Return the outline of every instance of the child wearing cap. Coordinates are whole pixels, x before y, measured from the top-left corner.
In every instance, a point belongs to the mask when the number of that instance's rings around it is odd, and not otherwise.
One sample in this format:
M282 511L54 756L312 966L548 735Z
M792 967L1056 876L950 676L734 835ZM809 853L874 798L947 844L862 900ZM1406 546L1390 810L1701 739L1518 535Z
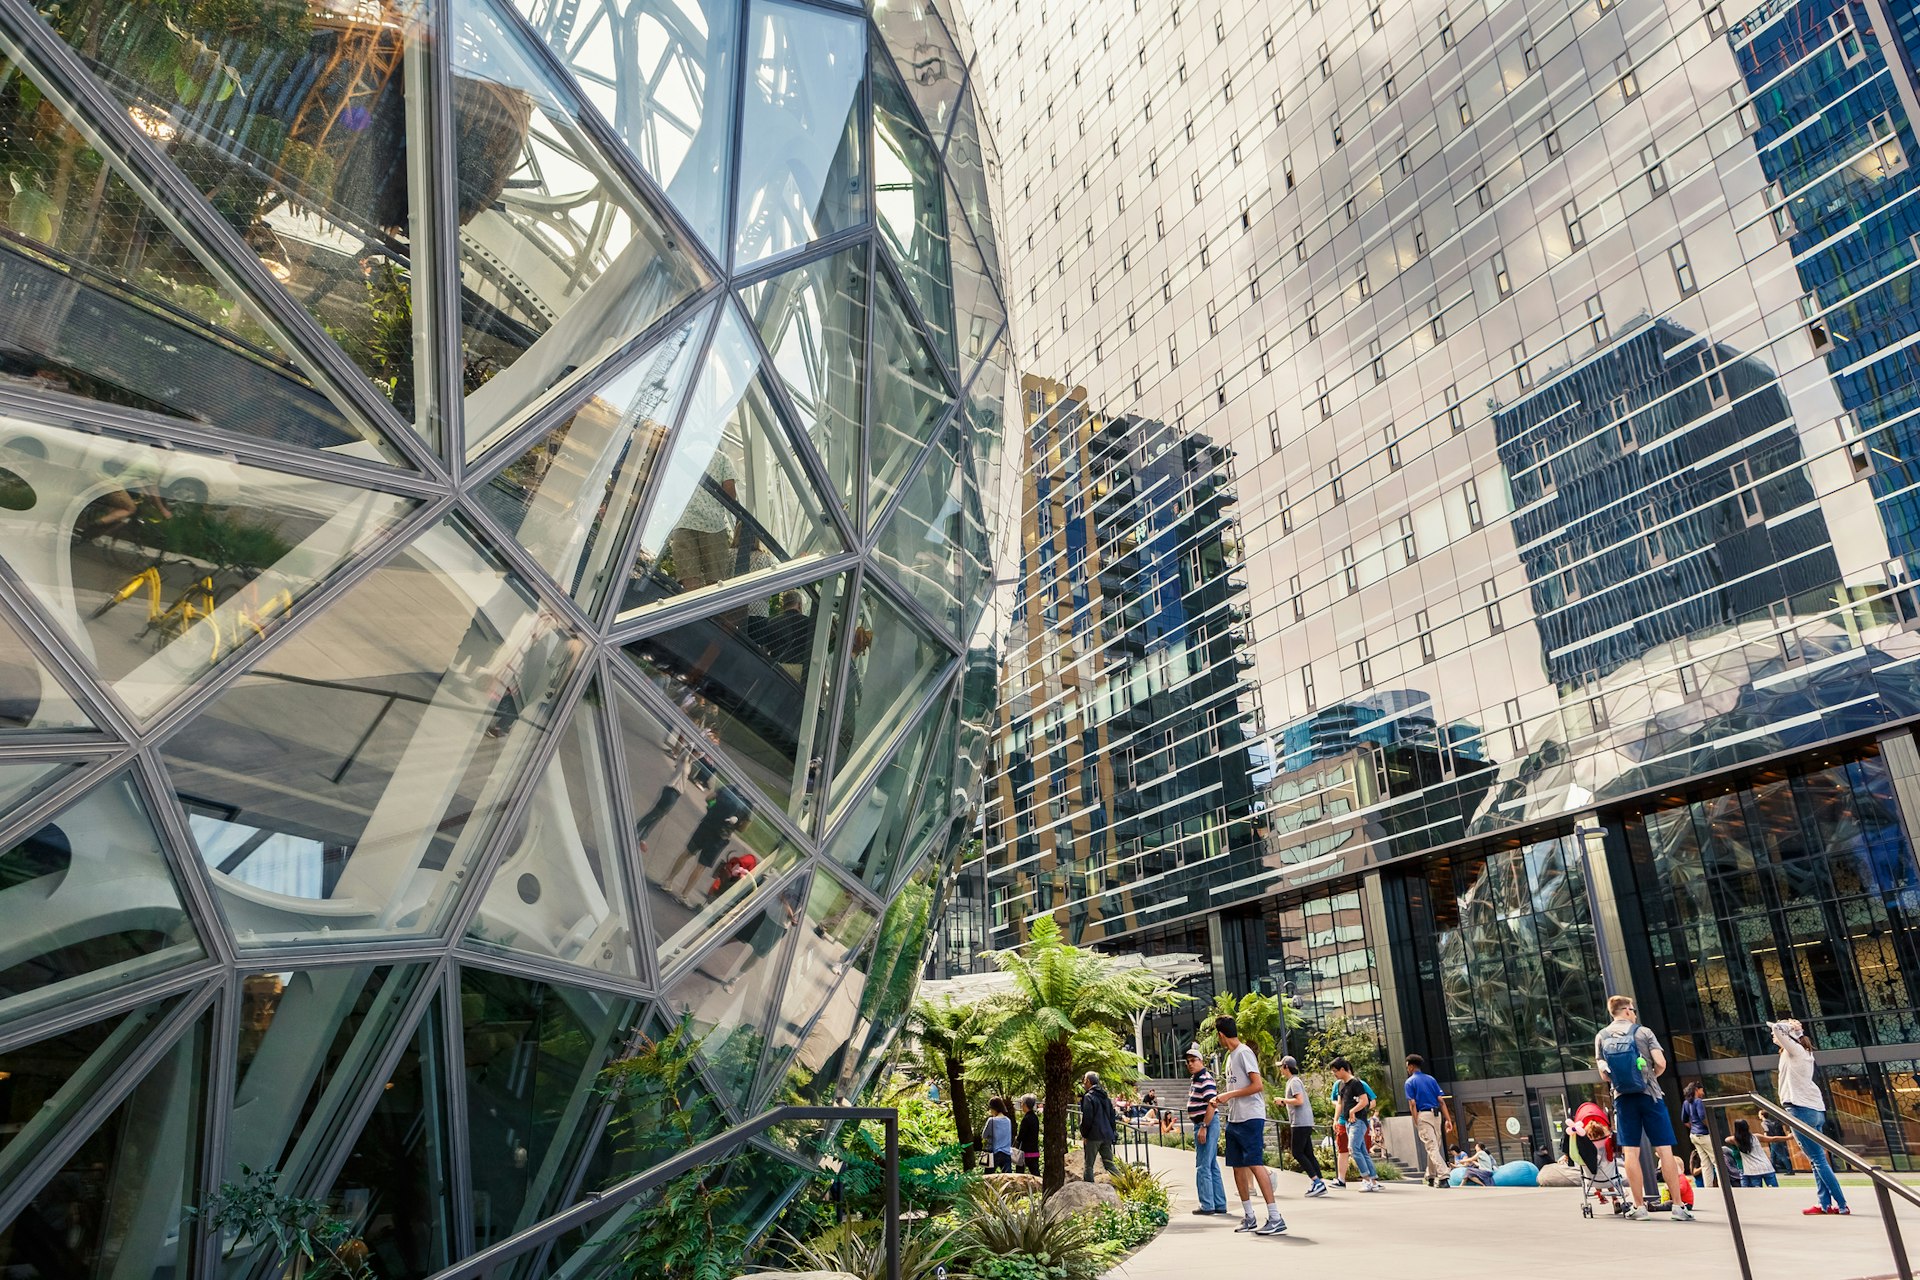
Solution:
M1221 1120L1216 1107L1217 1082L1206 1066L1204 1056L1197 1042L1190 1045L1184 1058L1190 1077L1186 1108L1196 1136L1196 1172L1197 1194L1201 1206L1193 1211L1198 1216L1225 1215L1228 1209L1219 1159Z
M1312 1197L1325 1196L1329 1190L1324 1180L1313 1145L1314 1117L1297 1061L1292 1055L1283 1056L1279 1064L1285 1080L1284 1099L1290 1131L1290 1152L1301 1171L1310 1177L1312 1184L1306 1195Z

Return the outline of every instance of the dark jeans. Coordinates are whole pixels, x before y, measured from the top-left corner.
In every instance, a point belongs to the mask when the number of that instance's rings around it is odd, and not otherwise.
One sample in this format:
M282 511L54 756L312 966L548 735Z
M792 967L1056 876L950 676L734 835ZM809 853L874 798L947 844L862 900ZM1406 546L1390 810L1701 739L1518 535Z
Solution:
M1084 1147L1084 1181L1093 1182L1096 1153L1108 1173L1117 1173L1114 1152L1114 1143L1110 1141L1097 1141L1090 1139L1083 1139Z
M635 836L638 841L645 842L649 837L655 825L670 812L682 797L681 793L673 786L663 787L653 806L636 824Z
M1041 1156L1037 1153L1023 1153L1024 1166L1024 1172L1038 1177L1041 1173Z
M1297 1125L1290 1128L1290 1152L1299 1168L1316 1183L1324 1179L1313 1144L1313 1129L1309 1126Z

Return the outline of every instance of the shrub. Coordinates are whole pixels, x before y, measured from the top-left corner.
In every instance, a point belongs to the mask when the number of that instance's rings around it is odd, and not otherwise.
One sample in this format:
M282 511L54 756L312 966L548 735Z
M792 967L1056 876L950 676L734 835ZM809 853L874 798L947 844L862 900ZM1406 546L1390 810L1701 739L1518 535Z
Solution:
M1124 1203L1120 1206L1100 1205L1089 1215L1096 1237L1103 1243L1117 1243L1124 1251L1131 1251L1152 1239L1169 1222L1169 1214L1165 1208L1138 1203Z
M1163 1175L1154 1174L1143 1166L1129 1163L1121 1163L1118 1172L1112 1175L1112 1185L1124 1202L1157 1208L1164 1213L1171 1208L1170 1194Z
M788 1238L782 1242L782 1252L805 1269L845 1273L866 1280L887 1280L888 1262L883 1222L855 1218L828 1228L805 1242ZM924 1227L914 1230L903 1224L900 1230L901 1280L921 1280L938 1275L942 1265L951 1260L954 1249L953 1230Z
M969 1214L961 1229L964 1256L970 1269L984 1280L1005 1280L1008 1274L987 1271L999 1261L1022 1256L1033 1261L1050 1280L1095 1280L1112 1264L1113 1250L1103 1248L1089 1216L1058 1212L1039 1198L982 1185L969 1193Z
M978 1280L1067 1280L1068 1272L1064 1266L1050 1265L1031 1255L1018 1254L1005 1256L981 1258L972 1264L973 1274Z

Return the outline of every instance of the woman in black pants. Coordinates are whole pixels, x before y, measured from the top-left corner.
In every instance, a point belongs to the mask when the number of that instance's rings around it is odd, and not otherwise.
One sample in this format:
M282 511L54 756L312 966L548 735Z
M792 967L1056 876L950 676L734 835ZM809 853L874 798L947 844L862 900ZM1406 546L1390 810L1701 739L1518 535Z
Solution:
M1037 1176L1041 1173L1040 1154L1040 1130L1037 1110L1038 1098L1034 1095L1028 1094L1021 1097L1019 1104L1021 1112L1016 1140L1016 1147L1023 1160L1023 1172Z
M1280 1065L1285 1081L1284 1098L1290 1130L1290 1152L1299 1169L1312 1180L1307 1196L1321 1196L1328 1193L1313 1145L1314 1117L1296 1059L1290 1055L1281 1058Z

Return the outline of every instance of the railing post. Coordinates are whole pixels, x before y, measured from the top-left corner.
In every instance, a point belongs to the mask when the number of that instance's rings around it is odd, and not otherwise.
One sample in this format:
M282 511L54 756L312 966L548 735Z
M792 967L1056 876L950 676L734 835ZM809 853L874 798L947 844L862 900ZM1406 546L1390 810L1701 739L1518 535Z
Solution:
M1732 1178L1727 1172L1721 1152L1725 1150L1725 1117L1720 1107L1707 1107L1710 1136L1714 1147L1713 1158L1722 1162L1716 1178L1722 1189L1725 1207L1743 1280L1753 1280L1749 1258L1738 1216ZM1678 1188L1675 1192L1677 1206Z
M1874 1178L1873 1182L1884 1225L1900 1280L1913 1280L1913 1272L1904 1245L1902 1235L1895 1216L1895 1208L1891 1194L1884 1182Z
M902 1263L900 1245L899 1123L897 1112L884 1119L886 1166L886 1211L885 1240L888 1256L888 1280L901 1280Z

